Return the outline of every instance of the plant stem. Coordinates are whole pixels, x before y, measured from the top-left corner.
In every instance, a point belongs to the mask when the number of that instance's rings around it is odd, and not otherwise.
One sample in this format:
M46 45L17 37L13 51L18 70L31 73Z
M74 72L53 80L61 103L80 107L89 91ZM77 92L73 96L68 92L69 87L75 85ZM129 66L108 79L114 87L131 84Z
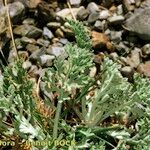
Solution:
M62 105L62 101L58 101L56 112L55 118L54 121L53 134L53 139L56 139L57 137L58 128L58 124L60 116Z

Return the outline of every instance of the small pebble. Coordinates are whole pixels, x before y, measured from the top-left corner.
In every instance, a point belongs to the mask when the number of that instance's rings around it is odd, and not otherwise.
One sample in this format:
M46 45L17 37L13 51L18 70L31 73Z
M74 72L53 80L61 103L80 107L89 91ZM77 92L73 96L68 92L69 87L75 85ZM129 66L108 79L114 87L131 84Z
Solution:
M48 55L44 54L45 55L41 55L39 58L39 61L42 66L44 66L48 67L52 66L53 62L53 61L55 58L56 57L52 55Z
M54 36L52 32L53 31L51 31L46 27L44 27L43 32L43 36L49 39L52 39Z
M87 7L87 9L89 12L90 13L98 12L99 10L99 8L97 4L93 2L90 2Z
M112 25L121 25L125 19L124 16L120 15L114 15L116 16L109 17L108 20L109 24Z

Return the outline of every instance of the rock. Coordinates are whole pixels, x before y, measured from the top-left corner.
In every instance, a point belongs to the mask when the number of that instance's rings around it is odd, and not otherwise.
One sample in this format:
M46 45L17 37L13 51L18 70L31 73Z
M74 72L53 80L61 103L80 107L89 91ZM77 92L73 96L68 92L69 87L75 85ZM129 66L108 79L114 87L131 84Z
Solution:
M105 56L104 53L100 52L99 54L94 55L94 62L97 64L101 64L103 61ZM99 67L99 69L100 69L100 68Z
M52 29L56 29L61 27L61 23L57 22L49 22L47 25L48 28Z
M62 26L61 25L61 30L65 33L65 37L69 39L70 38L74 37L74 33L73 30L72 30L69 28Z
M117 53L115 52L111 53L110 52L110 57L114 60L116 61L119 57Z
M109 39L105 34L94 31L92 31L92 40L93 48L96 49L100 49L106 47L108 50L113 51L114 49L114 48Z
M145 63L140 64L138 68L137 67L138 72L141 72L139 73L146 75L144 76L150 77L150 61L146 61Z
M136 5L136 7L139 7L141 5L141 0L135 0L135 5ZM149 0L148 1L149 1ZM150 3L149 3L150 4ZM150 5L149 5L150 6Z
M32 66L32 63L31 62L27 60L28 61L23 62L23 68L27 70L31 68L30 67Z
M106 20L100 21L101 20L97 20L94 25L94 29L97 30L101 31L105 31L107 27L107 23Z
M39 57L45 53L45 51L41 49L39 49L33 52L32 53L29 57L30 60L34 61L38 61Z
M133 32L141 38L141 39L150 41L150 26L149 28L150 20L150 8L145 8L147 9L141 10L137 13L132 15L129 19L127 19L124 26L125 28L126 29L131 32Z
M29 59L28 58L29 55L27 51L18 51L18 54L19 58L23 58L23 60Z
M85 20L88 16L89 15L89 11L88 10L87 11L84 7L80 9L77 14L77 19L81 21Z
M117 7L113 5L109 8L110 13L112 14L117 13Z
M90 23L94 23L95 21L99 19L99 14L100 16L99 12L94 12L90 14L88 18L88 22Z
M107 28L104 33L104 34L109 36L111 32L112 31L108 28Z
M64 38L62 38L58 41L61 43L64 45L65 45L69 42L68 39Z
M100 12L99 19L103 19L101 20L106 19L109 17L110 17L110 13L109 10L103 10Z
M70 4L73 5L79 6L81 2L81 0L69 0Z
M115 47L119 53L124 54L128 54L130 50L128 46L126 46L123 42L119 42L121 43L115 45Z
M126 63L132 67L133 68L137 68L140 63L140 49L136 48L132 51L131 50L131 55L127 57L126 62Z
M123 76L129 78L130 80L133 76L134 72L133 68L129 66L124 66L126 67L121 68L121 70L120 70Z
M42 2L42 0L29 0L27 6L31 9L33 9L37 7L38 5L38 4ZM25 0L21 0L23 1ZM27 3L27 2L26 1L26 3Z
M123 4L125 9L128 11L133 11L135 8L135 4L134 6L135 2L134 0L123 0Z
M95 66L91 68L90 69L89 75L92 79L93 78L95 77L97 72L97 68Z
M113 16L108 18L108 21L110 25L121 25L123 22L125 18L123 17L125 16L119 15L115 15Z
M14 50L10 50L8 58L8 62L10 63L14 63L17 57L16 51Z
M32 65L29 70L28 72L30 76L30 77L37 78L37 77L39 74L39 70L37 66L36 65Z
M112 5L114 1L112 0L102 0L102 2L103 6L107 8L111 6Z
M16 24L20 22L21 22L25 15L25 6L20 2L14 2L10 4L8 4L11 21L14 23L12 24ZM0 17L5 16L3 15L7 16L7 10L5 6L4 6L0 8Z
M35 25L35 20L32 18L28 18L22 21L24 22L21 23L31 25Z
M19 22L24 18L25 14L25 6L20 2L15 2L8 5L9 6L9 10L10 16L12 20L13 23L15 24Z
M49 54L53 55L57 57L61 55L65 55L63 54L67 55L65 53L64 47L53 46L49 47L46 51L48 55Z
M50 2L52 3L48 3L44 1L40 1L42 2L38 4L37 9L38 18L40 21L40 23L44 24L44 25L48 23L49 22L57 20L56 19L56 14L55 10L57 7L57 2L55 1Z
M29 37L27 38L37 38L42 35L42 30L38 28L31 25L23 24L25 25L20 25L13 30L13 33L17 35Z
M42 39L44 38L40 38L37 40L37 44L41 46L48 47L50 43L50 41L48 40Z
M150 1L148 0L144 0L141 4L142 9L143 8L150 7Z
M21 41L24 45L29 44L36 44L36 40L32 38L23 37L19 39L21 40Z
M43 36L49 39L52 39L54 36L52 32L46 27L44 27L43 30Z
M18 50L23 48L24 47L23 43L22 43L20 38L16 38L15 41L16 47Z
M32 53L38 50L39 51L40 50L39 46L32 44L27 44L26 49L28 51L31 53Z
M122 15L123 13L123 8L122 4L120 5L118 5L117 8L117 13L118 15Z
M97 4L93 2L90 2L87 7L87 9L89 12L90 13L98 12L99 10L99 8Z
M56 57L52 55L48 55L44 54L45 55L41 55L39 58L39 61L41 65L41 66L45 66L48 67L52 66L53 62L53 61L55 58Z
M63 9L57 12L56 15L64 20L67 18L70 18L71 20L72 16L72 15L69 8L64 8L66 9ZM73 12L74 16L77 16L77 14L80 10L81 9L84 7L80 7L78 8L72 8L72 14Z
M147 44L143 46L142 49L142 54L145 55L150 55L150 44Z
M112 42L117 43L121 42L122 38L122 31L111 31L110 37L111 41L114 41Z
M58 38L54 38L53 37L52 42L55 46L56 43L56 46L59 42L59 39ZM51 48L51 46L48 47Z
M59 37L63 38L64 36L64 35L63 31L59 28L55 31L55 35L58 37Z

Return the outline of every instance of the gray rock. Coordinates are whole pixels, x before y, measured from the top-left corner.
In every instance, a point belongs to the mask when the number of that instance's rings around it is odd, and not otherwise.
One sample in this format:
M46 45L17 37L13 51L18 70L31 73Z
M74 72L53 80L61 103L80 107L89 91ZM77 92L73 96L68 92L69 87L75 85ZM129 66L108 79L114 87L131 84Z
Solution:
M42 2L38 4L37 8L37 12L38 18L40 21L40 23L45 24L52 21L56 20L56 13L55 9L57 6L56 7L56 2L55 1L51 1L51 3L49 3L45 1L40 1Z
M64 38L62 38L58 41L61 43L64 45L65 45L69 42L68 39Z
M93 2L90 2L87 7L87 10L91 13L93 13L99 11L99 8L97 4Z
M133 76L134 72L133 68L130 67L130 66L126 66L122 68L121 67L121 72L123 76L130 78Z
M71 5L75 5L79 6L81 2L81 0L69 0L69 1Z
M65 53L64 47L53 46L49 47L46 51L48 55L49 54L53 55L57 57L61 55L64 55Z
M21 40L21 41L24 45L29 44L36 44L36 40L32 38L23 37L19 39Z
M43 56L44 52L40 49L38 50L37 50L33 52L32 53L29 57L30 60L37 61L42 54Z
M28 51L31 53L32 53L38 50L39 52L40 50L39 46L32 44L27 44L26 49Z
M14 63L17 57L16 51L14 50L10 50L8 60L9 63Z
M114 60L116 61L119 57L117 53L115 52L111 53L110 52L110 57Z
M129 55L126 60L126 63L132 67L133 68L137 68L140 63L140 54L141 50L137 48L136 48L132 51L131 52L130 58Z
M135 5L136 5L136 7L139 7L141 3L141 0L135 0ZM148 1L149 1L149 0ZM150 3L149 3L150 4ZM149 5L150 6L150 5Z
M114 0L102 0L103 6L108 8L109 7L113 4Z
M30 70L28 72L30 76L31 77L32 77L36 78L39 74L39 70L37 66L36 65L32 65L30 68Z
M60 27L61 27L61 23L57 22L49 22L47 25L48 28L52 29L56 29Z
M143 46L142 49L142 54L145 55L150 55L150 44L147 44Z
M35 25L35 20L32 18L28 18L22 21L24 22L21 23L31 25Z
M22 36L25 36L29 38L37 38L42 35L42 30L38 28L31 25L23 24L25 25L21 25L17 27L13 30L14 34Z
M141 10L137 13L132 15L129 19L127 19L124 26L125 28L126 29L132 32L133 32L138 35L141 39L146 40L148 40L149 42L150 38L150 16L149 18L150 14L150 8L145 8L147 9Z
M23 48L24 47L23 43L22 43L20 38L16 38L15 41L16 47L18 50Z
M10 4L8 4L11 21L14 23L12 24L16 24L20 22L21 22L25 15L25 9L24 5L20 2L14 2ZM7 8L5 6L1 6L0 11L0 17L7 16Z
M122 31L111 31L110 36L110 38L113 42L118 43L122 40Z
M32 64L31 62L27 60L27 62L26 60L23 64L23 68L29 70L27 69L31 69L29 68L33 65Z
M41 66L45 66L48 67L52 66L53 62L53 61L55 58L56 57L52 55L48 55L44 54L45 55L41 55L39 58L39 61L41 65Z
M103 10L100 12L99 19L106 19L111 16L110 15L110 14L109 10Z
M104 33L107 35L110 35L111 31L108 27Z
M108 21L110 25L121 25L123 22L125 18L123 17L125 16L119 15L115 15L113 16L108 18Z
M88 10L87 11L84 7L80 9L77 14L77 19L81 21L85 20L88 16L89 15L89 11Z
M128 11L133 11L135 8L135 4L134 6L135 2L134 0L123 0L123 4L125 9Z
M43 36L49 39L52 39L54 36L52 32L46 27L44 27L43 30Z
M99 12L94 12L90 14L88 18L88 22L90 23L94 23L95 21L99 19Z
M64 8L66 9L63 9L57 12L56 15L57 16L65 20L67 18L72 18L72 15L69 8ZM77 14L80 10L80 9L84 7L80 7L78 8L72 8L72 14L73 12L74 16L77 16Z
M122 15L123 13L123 8L122 4L120 5L118 5L117 8L117 13L118 15Z
M126 46L123 42L119 42L121 43L115 45L116 49L123 54L128 54L130 50L128 46Z
M48 40L42 39L44 38L40 38L37 40L37 44L41 46L48 47L50 43L50 41Z
M150 7L150 1L148 0L144 0L143 2L142 0L141 7L143 8Z
M106 30L107 26L107 24L106 20L100 21L101 20L97 20L94 25L94 28L97 30L103 31Z
M17 23L21 21L23 18L25 14L25 6L20 2L15 2L8 5L9 6L9 10L10 16L13 22L13 23Z

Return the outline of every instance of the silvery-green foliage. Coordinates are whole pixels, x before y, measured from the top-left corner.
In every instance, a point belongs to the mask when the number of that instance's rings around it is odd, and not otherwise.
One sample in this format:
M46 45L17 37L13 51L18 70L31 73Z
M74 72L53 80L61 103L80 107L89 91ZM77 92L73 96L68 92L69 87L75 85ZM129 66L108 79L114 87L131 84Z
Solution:
M59 56L54 62L54 67L48 68L42 79L44 83L45 87L44 87L47 92L52 94L56 92L58 94L57 98L58 106L56 110L56 119L47 118L46 123L52 123L48 129L43 122L43 117L38 113L35 97L33 97L33 86L34 84L28 77L27 71L22 66L22 61L18 61L11 66L6 67L2 75L0 75L0 130L3 135L12 136L10 135L17 134L24 140L29 139L30 141L39 140L53 140L52 134L52 129L56 122L57 127L55 131L58 131L59 139L77 140L78 143L74 146L69 147L70 150L86 149L95 149L106 150L105 146L108 145L116 150L125 150L128 145L134 150L149 150L150 136L150 89L150 78L144 78L136 74L134 77L134 83L129 83L126 78L123 78L119 70L122 67L108 58L105 58L101 66L101 74L97 76L96 80L89 76L89 69L94 66L93 61L92 44L88 32L84 27L82 23L69 20L70 26L73 30L76 36L76 43L70 43L66 45L65 50L67 57L64 55ZM101 127L104 120L112 115L116 112L120 112L121 111L131 111L137 120L136 125L136 132L131 137L131 128L130 130L124 126ZM79 120L72 126L65 120L71 113ZM35 147L32 149L57 149L53 143L48 147ZM118 145L115 147L111 142L107 140L108 136L111 139L115 139L119 140ZM12 126L8 126L6 123L11 116ZM62 105L65 101L65 110L61 112ZM94 94L89 97L89 92L93 90ZM55 104L52 98L49 103L53 102L51 106ZM62 149L68 149L65 145Z
M38 139L45 138L43 131L39 125L35 123L39 121L37 117L36 116L36 111L37 107L35 103L35 100L33 96L33 83L28 77L27 71L22 67L22 60L20 60L16 62L11 66L9 66L4 69L3 76L1 76L0 81L0 90L1 88L0 95L0 103L1 121L0 123L1 127L5 127L14 132L14 133L18 133L22 138L29 139L27 138L32 139L36 138ZM6 126L8 125L2 122L7 120L7 116L9 119L11 116L11 122L12 120L13 127L12 127ZM11 136L8 134L13 134L10 132L5 132L3 133L8 135L6 136Z

